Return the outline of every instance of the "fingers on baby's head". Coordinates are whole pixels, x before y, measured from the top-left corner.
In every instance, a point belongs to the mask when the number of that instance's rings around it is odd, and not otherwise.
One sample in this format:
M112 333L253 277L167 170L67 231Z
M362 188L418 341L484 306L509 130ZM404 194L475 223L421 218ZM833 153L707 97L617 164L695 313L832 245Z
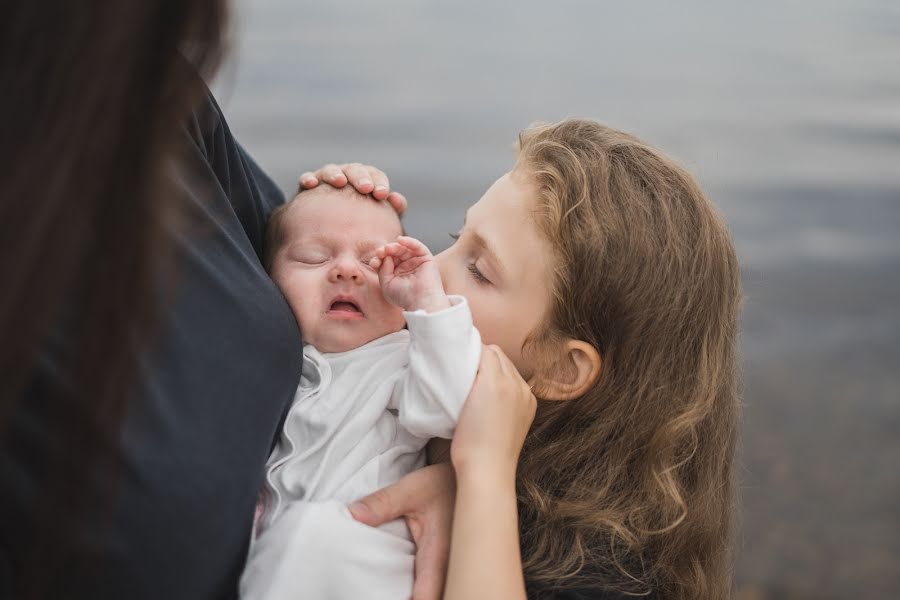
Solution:
M325 182L319 182L316 186L309 189L303 189L298 192L293 199L295 201L301 201L310 199L314 197L322 197L329 196L334 198L343 197L355 197L364 198L368 196L362 194L350 185L345 185L341 187L335 187Z
M380 200L369 194L362 194L350 185L346 185L340 188L336 188L330 185L320 184L310 189L305 189L298 192L291 202L302 204L311 200L344 201L365 201L377 206L396 215L396 211L393 205L385 199ZM396 219L400 219L399 214Z
M349 185L339 189L326 185L321 185L313 189L299 192L289 204L294 206L290 209L290 221L294 227L294 234L299 236L304 231L325 231L359 237L364 240L382 242L394 239L403 232L403 226L398 215L387 201L374 199L371 195L361 194Z

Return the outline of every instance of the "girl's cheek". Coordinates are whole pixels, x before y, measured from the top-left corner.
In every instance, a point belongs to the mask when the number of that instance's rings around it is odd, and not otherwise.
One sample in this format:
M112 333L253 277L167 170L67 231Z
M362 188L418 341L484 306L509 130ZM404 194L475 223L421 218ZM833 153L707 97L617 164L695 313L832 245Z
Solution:
M473 319L473 323L478 330L482 338L482 343L487 344L495 344L496 342L491 321L488 315L484 314L485 312L477 296L463 294L467 299Z

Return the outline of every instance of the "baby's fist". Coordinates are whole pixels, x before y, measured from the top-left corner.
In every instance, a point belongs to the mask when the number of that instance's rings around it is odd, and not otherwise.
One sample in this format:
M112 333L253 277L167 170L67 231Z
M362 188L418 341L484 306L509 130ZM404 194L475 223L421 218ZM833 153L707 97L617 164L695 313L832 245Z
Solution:
M444 291L439 272L434 257L425 245L417 239L407 236L399 236L396 241L388 244L376 250L376 254L370 261L370 266L378 272L379 281L386 299L392 303L408 311L423 310L434 312L450 307L450 303Z

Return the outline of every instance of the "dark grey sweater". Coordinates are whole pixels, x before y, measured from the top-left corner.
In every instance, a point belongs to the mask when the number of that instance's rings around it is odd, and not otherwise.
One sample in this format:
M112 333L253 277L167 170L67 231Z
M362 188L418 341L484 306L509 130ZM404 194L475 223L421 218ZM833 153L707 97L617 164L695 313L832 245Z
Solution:
M243 565L264 464L283 412L293 397L300 375L302 343L292 312L260 263L265 224L272 209L285 201L283 195L236 142L210 94L185 125L177 175L192 223L186 230L171 233L177 256L177 273L155 345L144 358L121 436L122 460L116 463L114 482L101 522L75 523L76 547L83 549L89 568L65 569L51 588L66 598L115 599L215 599L235 597L238 578ZM21 399L0 442L0 597L10 597L21 582L22 553L35 534L43 453L52 441L45 425L54 408L42 393L54 377L52 356L45 356L27 396Z

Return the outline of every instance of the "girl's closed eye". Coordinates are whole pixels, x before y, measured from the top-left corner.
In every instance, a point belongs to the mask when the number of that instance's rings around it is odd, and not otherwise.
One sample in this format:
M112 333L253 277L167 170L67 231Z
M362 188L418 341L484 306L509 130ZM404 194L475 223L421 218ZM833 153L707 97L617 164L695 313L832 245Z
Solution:
M467 264L467 269L479 285L480 284L490 284L491 282L481 271L477 266L476 261L472 261ZM455 233L449 233L449 236L456 242L460 238L462 231Z
M474 278L479 284L490 284L491 282L478 268L476 262L472 262L467 265L467 268Z

